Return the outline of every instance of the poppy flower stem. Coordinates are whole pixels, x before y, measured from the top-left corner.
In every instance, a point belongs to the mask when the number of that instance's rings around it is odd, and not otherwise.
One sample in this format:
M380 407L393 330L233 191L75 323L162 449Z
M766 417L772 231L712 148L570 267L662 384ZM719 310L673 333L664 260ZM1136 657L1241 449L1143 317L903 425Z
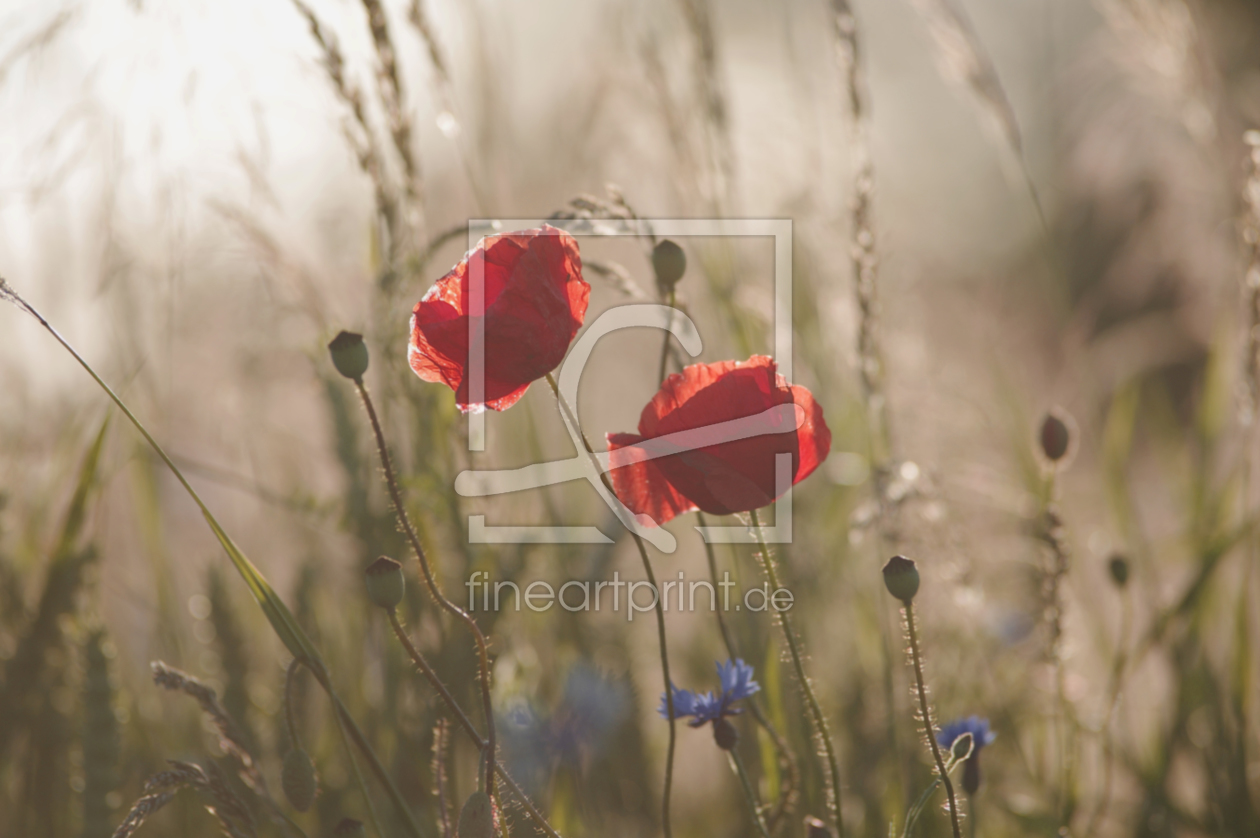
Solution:
M924 679L920 647L917 634L912 601L905 601L903 611L905 618L913 668L916 681L916 688L924 730L939 776L946 791L953 838L962 838L955 792L937 740L936 733Z
M392 629L411 660L438 693L476 747L484 753L487 743L480 735L474 725L432 667L411 641L395 613L390 613L389 618ZM551 838L561 838L536 808L512 777L506 773L502 766L495 761L491 765L537 826Z
M844 838L845 832L842 814L841 785L839 766L827 721L809 678L805 671L800 645L790 619L789 612L776 610L776 615L783 631L798 681L805 696L815 732L821 744L827 764L829 784L829 804L833 823L840 838ZM780 586L773 555L764 537L756 510L751 510L750 515L753 532L760 548L759 558L768 583L776 591Z
M354 382L369 418L373 431L388 490L399 522L417 558L427 587L435 602L467 625L477 644L480 681L487 732L484 748L486 752L484 781L486 792L492 799L496 798L495 782L496 742L492 701L488 649L486 638L474 618L467 612L445 597L432 573L426 553L404 505L398 483L380 423L370 395L362 378L356 378Z
M670 341L672 336L670 330L664 330L663 342L660 356L658 374L658 381L663 382L666 376L668 359L669 355ZM667 303L669 307L674 308L676 304L676 292L672 287L669 292Z
M662 804L662 825L665 838L673 838L670 816L674 759L676 740L676 710L674 702L667 647L663 599L657 594L655 608L659 648L664 684L665 702L668 714L669 732ZM546 377L561 411L567 414L568 420L579 432L584 448L609 492L615 494L611 481L600 464L589 441L577 420L576 412L563 396L553 373L548 373ZM630 531L631 536L637 546L648 582L654 591L660 592L654 571L644 543L637 533Z
M752 817L760 835L764 838L770 838L769 831L760 811L755 793L741 758L735 748L727 752L733 768L740 779L746 799L749 805Z
M771 722L753 696L746 701L755 719L771 738L786 776L777 803L767 819L773 827L787 812L792 805L799 782L799 770L794 756L787 742ZM729 659L741 658L725 618L723 609L715 609L715 614ZM712 544L706 539L704 545L711 581L715 587L719 585L715 553ZM702 511L696 510L697 522L700 527L707 527L707 521Z

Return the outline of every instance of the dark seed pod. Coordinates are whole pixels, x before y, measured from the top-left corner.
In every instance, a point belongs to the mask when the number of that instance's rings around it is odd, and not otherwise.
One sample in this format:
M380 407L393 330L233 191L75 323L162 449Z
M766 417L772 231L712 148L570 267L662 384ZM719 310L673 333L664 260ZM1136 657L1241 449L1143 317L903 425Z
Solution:
M492 801L486 793L478 791L470 795L462 809L458 820L457 838L495 838L496 819Z
M364 824L360 821L350 818L343 818L334 829L333 834L334 838L366 838L366 830Z
M920 576L914 561L902 556L894 556L887 563L882 570L886 587L891 595L907 604L912 601L920 586Z
M1122 589L1126 587L1129 578L1130 570L1128 561L1122 554L1113 554L1108 562L1108 570L1113 582L1118 588Z
M328 344L333 363L338 372L345 377L357 381L361 380L369 365L369 357L368 350L361 334L342 331Z
M383 555L365 569L365 581L369 597L374 604L392 613L403 598L405 585L401 564Z
M1070 415L1058 408L1053 408L1043 419L1039 434L1039 439L1042 452L1047 459L1052 462L1057 462L1063 459L1070 450L1075 423Z
M284 757L282 772L282 788L289 803L299 812L306 812L312 807L317 790L318 784L314 765L309 755L302 748L293 748Z
M963 780L962 784L965 792L969 795L974 795L980 786L981 782L981 773L978 754L973 753L971 757L966 760L964 764Z
M730 751L734 749L738 743L739 737L738 731L731 722L724 718L720 718L714 721L714 738L719 748L726 751Z
M658 287L662 292L670 292L685 273L687 265L685 252L678 244L671 240L666 239L659 242L654 249L652 255L652 263Z

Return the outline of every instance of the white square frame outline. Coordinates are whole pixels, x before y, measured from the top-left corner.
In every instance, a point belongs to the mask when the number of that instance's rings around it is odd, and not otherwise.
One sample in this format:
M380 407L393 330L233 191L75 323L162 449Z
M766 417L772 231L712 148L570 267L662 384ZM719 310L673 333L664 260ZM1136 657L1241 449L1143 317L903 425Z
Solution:
M642 237L646 227L658 238L772 238L774 243L773 278L773 354L778 373L791 382L793 369L792 266L792 219L602 219L539 219L501 218L497 219L468 219L467 251L471 254L482 237L550 225L578 237ZM587 526L486 526L484 515L469 515L469 543L612 543L598 528ZM485 348L484 315L484 275L483 271L470 270L469 325L469 403L483 402ZM790 543L792 539L792 492L790 454L776 457L776 489L786 486L775 505L775 525L761 527L762 538L769 543ZM707 543L757 543L757 539L749 526L694 526ZM475 453L486 450L486 409L468 411L468 450ZM580 232L571 232L569 227L587 227Z

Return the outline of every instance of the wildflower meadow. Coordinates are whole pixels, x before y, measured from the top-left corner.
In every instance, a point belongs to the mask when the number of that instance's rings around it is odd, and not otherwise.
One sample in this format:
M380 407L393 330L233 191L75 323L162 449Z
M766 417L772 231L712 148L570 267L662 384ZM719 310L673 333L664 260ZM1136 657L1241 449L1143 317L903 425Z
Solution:
M1260 404L1260 10L1245 0L789 0L780 4L700 0L194 0L0 1L0 838L229 835L233 838L647 838L1191 838L1260 837L1260 594L1256 427Z

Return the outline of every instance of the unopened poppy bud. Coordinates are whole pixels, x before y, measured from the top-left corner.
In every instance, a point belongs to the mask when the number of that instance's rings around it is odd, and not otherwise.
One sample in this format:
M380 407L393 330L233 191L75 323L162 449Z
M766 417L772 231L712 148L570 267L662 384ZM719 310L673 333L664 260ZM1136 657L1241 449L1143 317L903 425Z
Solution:
M317 790L317 781L315 767L309 755L302 748L293 748L284 757L282 772L282 786L285 796L291 805L299 812L307 812L313 803Z
M457 838L495 838L495 815L492 801L486 793L478 791L469 796L459 816Z
M719 748L726 751L731 751L736 747L739 737L738 731L733 724L725 718L720 718L714 721L714 738Z
M891 558L883 568L883 574L886 587L891 595L909 605L920 587L920 577L915 562L903 556L898 555Z
M1113 582L1118 588L1122 589L1126 587L1129 577L1130 570L1128 561L1123 555L1115 554L1108 560L1108 569Z
M971 754L975 744L974 736L968 732L956 737L951 746L952 759L956 762L967 759Z
M366 838L366 832L364 824L360 821L350 818L343 818L334 829L333 834L334 838Z
M374 604L392 613L403 598L405 583L401 565L388 557L382 556L372 563L365 571L365 581L369 597Z
M804 821L807 838L832 838L832 834L830 830L823 821L815 817L807 816Z
M652 254L652 263L658 287L665 292L671 291L685 273L687 265L686 255L682 248L674 241L666 239L659 242L655 247Z
M368 350L361 334L341 331L328 345L334 365L340 374L349 379L360 381L367 370L369 365L369 357Z
M1045 457L1052 462L1058 462L1066 456L1070 448L1072 440L1072 429L1074 422L1070 415L1060 409L1054 408L1043 419L1039 434L1040 446Z

